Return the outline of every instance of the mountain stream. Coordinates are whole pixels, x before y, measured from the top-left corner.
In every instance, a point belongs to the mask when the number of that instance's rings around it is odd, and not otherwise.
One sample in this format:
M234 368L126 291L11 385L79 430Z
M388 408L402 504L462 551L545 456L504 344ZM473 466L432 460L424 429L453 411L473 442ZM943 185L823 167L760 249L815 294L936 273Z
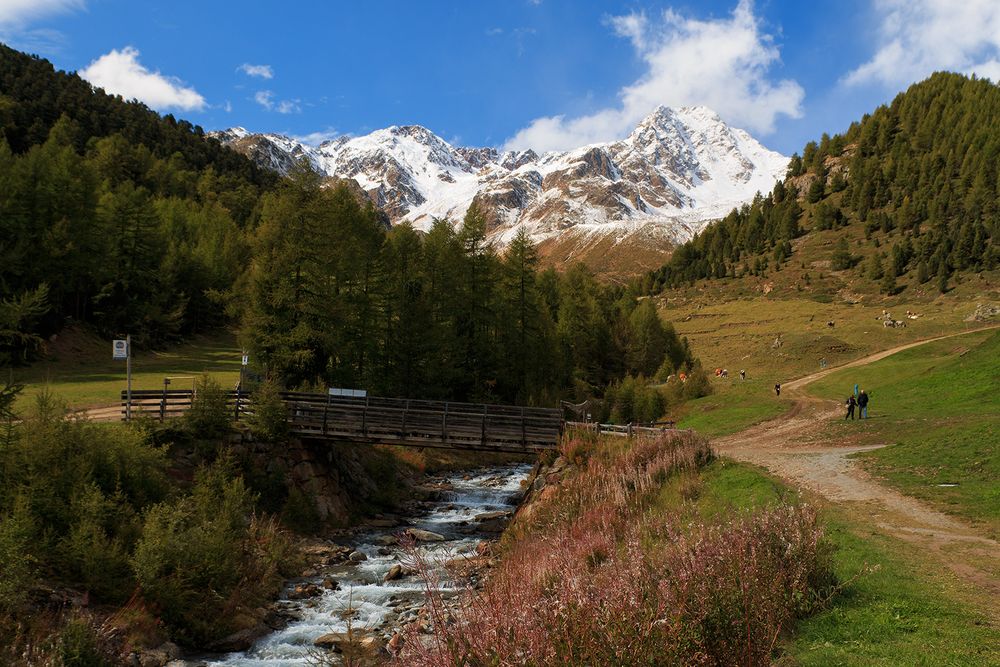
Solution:
M215 667L286 667L318 664L317 639L353 629L387 640L404 624L418 621L420 608L426 599L424 580L406 569L407 555L395 538L406 530L428 531L441 541L417 540L417 547L431 567L440 568L448 560L475 554L479 543L496 537L496 517L512 512L531 469L530 465L520 464L456 473L437 479L435 486L442 489L434 500L426 502L420 515L399 519L397 525L362 529L337 543L350 548L350 558L307 574L314 575L290 581L277 607L288 620L286 627L259 638L249 650L187 663ZM445 579L441 584L444 596L461 592ZM309 597L301 597L303 589L312 593Z

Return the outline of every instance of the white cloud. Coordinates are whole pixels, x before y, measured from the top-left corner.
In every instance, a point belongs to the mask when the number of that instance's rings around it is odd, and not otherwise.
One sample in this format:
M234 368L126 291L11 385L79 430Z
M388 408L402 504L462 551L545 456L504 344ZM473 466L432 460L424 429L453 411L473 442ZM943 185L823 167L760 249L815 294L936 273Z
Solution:
M257 91L254 96L254 100L265 109L270 110L273 108L273 99L274 95L272 91L264 90L260 91Z
M575 118L564 115L539 118L510 138L505 145L510 149L561 150L622 137L657 106L707 105L720 114L726 121L763 135L773 132L777 115L800 117L804 90L794 80L773 81L768 72L779 59L779 51L770 35L762 33L750 0L741 0L729 17L705 20L684 17L668 9L659 18L649 19L643 12L609 18L609 24L617 34L628 39L646 66L644 74L636 81L619 91L620 105Z
M12 25L22 25L32 21L49 15L83 8L85 4L84 0L0 0L0 24Z
M138 61L139 51L129 45L120 51L113 50L90 63L88 67L80 71L79 75L95 86L102 88L109 93L119 95L126 99L136 99L159 111L173 108L187 111L204 109L206 101L195 89L186 86L177 78L164 75L157 71L150 71Z
M902 86L921 79L938 70L950 70L979 75L1000 82L1000 2L992 0L875 0L875 11L881 16L877 32L878 49L871 59L848 74L843 81L849 85L876 83L888 86Z
M265 109L269 111L274 111L283 114L297 113L301 111L300 99L276 101L273 91L267 90L256 91L254 96L254 100Z
M255 65L247 63L243 63L238 69L248 76L266 79L272 79L274 75L272 67L266 64L260 65Z
M51 15L85 8L85 0L0 0L0 41L19 50L33 53L54 54L60 52L66 40L61 32L48 28L31 28L31 23Z
M335 139L342 134L331 127L329 127L324 130L317 131L303 135L291 135L293 139L297 140L308 145L317 146L323 143Z

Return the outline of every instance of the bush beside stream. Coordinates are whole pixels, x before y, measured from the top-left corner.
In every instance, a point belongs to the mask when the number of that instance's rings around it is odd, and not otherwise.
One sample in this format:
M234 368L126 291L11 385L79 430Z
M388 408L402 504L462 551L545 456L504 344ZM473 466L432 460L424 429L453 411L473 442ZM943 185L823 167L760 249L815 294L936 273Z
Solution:
M509 531L502 558L483 589L457 611L457 623L445 623L442 605L430 640L411 635L398 662L409 665L493 664L498 665L769 664L782 633L824 600L834 583L822 534L811 507L780 505L714 519L695 520L679 506L697 503L698 471L713 458L706 440L684 432L631 444L616 439L568 438L556 467L566 469L537 483L538 491ZM657 500L667 485L679 488L678 505L666 512Z

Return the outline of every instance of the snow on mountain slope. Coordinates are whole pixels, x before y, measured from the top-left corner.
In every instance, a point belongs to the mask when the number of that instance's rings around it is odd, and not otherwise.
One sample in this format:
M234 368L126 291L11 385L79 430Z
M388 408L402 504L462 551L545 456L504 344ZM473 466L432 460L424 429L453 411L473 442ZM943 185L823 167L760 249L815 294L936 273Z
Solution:
M537 242L562 247L561 254L572 254L574 247L600 247L604 253L628 241L632 246L647 244L664 248L691 237L707 222L752 199L758 191L767 193L784 174L789 159L762 146L745 131L729 127L711 109L701 107L657 108L625 139L537 156L533 151L502 152L492 148L454 147L422 126L394 126L357 137L341 137L314 147L277 134L251 134L241 127L210 134L267 167L286 174L298 160L305 159L316 169L332 177L354 179L388 215L393 224L407 220L420 229L428 229L434 218L448 218L458 223L474 200L487 216L491 237L503 245L523 226Z

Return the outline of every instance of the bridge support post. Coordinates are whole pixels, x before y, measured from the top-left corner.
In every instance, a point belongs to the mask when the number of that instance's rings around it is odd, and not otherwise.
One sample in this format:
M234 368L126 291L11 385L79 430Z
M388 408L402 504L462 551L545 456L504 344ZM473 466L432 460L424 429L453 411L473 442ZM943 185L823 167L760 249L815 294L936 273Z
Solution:
M330 404L331 398L329 392L327 395L327 399L324 405L322 432L324 436L327 434L328 412Z

